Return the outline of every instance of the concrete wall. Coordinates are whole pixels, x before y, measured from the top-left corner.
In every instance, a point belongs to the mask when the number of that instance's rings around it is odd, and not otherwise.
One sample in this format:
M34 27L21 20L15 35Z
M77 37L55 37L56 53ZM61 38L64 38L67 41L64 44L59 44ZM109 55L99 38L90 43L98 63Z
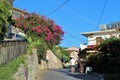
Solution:
M50 50L48 50L48 54L49 52L48 57L49 57L48 64L47 63L45 60L41 60L41 64L39 66L41 70L44 69L49 69L47 68L52 69L56 69L63 68L63 67L62 63L58 57L56 57L56 55Z

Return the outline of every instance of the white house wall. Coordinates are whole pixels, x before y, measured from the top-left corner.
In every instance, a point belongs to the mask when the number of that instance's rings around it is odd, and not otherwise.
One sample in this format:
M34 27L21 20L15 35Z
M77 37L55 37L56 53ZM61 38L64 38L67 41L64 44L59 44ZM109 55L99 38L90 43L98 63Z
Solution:
M88 37L88 45L96 45L96 37L102 37L102 39L105 39L110 37L111 36L119 37L120 33L120 32L113 32L111 33L106 33L102 34L104 33L100 34L102 33L98 34L95 34L91 36Z
M93 37L88 37L88 45L95 45L96 43L96 37L95 36Z
M83 49L87 48L87 45L81 44L80 45L81 50L85 50Z

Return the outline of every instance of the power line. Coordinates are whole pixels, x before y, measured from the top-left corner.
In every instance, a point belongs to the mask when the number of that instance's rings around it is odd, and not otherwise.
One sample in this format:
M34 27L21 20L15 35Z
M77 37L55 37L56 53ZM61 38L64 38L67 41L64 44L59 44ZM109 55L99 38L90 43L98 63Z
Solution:
M84 40L70 33L66 32L66 34L73 38L74 38L79 41L86 42Z
M106 0L104 5L103 9L99 18L96 26L95 29L99 26L98 25L100 22L102 18L105 11L106 6L108 2L108 0Z
M22 0L22 1L17 2L14 4L19 4L24 2L26 0Z
M66 0L63 4L59 6L59 7L48 14L47 15L47 16L53 14L54 13L63 7L69 0Z

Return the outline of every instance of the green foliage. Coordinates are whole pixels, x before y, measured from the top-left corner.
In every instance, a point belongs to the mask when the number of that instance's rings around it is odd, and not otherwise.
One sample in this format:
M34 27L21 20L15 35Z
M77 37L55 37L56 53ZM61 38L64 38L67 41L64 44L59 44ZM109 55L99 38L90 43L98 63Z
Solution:
M106 56L109 55L109 57L118 57L116 56L120 55L120 48L119 50L120 44L120 40L117 38L112 36L112 37L109 38L104 40L99 46L100 50L100 52Z
M0 40L3 40L4 38L4 33L0 33Z
M7 0L1 0L0 3L0 26L3 24L7 24L7 21L10 15L10 10L11 6L9 5L10 4L5 1Z
M36 48L36 47L41 45L41 43L42 43L40 39L37 39L35 42L34 39L33 40L31 36L28 37L26 34L27 44L27 46L28 50L27 48L28 53L31 53L32 52L32 48Z
M104 75L104 80L120 80L120 75L119 77L120 73L116 73L118 74L108 74Z
M22 16L22 15L13 22L15 22L14 25L15 26L18 28L19 28L25 32L26 37L27 41L28 53L31 53L32 48L36 48L38 52L38 55L39 59L43 58L46 50L47 50L48 46L51 49L54 45L58 45L62 39L62 37L64 33L61 27L55 24L56 23L52 20L43 16L41 16L35 13L31 13L33 14L27 14L26 16Z
M67 62L70 60L69 53L66 51L64 50L67 49L62 47L56 46L54 46L52 50L54 51L54 52L62 62L66 63Z
M108 72L108 67L106 59L104 56L105 55L99 54L94 54L90 56L89 57L86 64L88 65L86 66L92 66L93 67L93 71L99 73L103 73Z
M64 34L64 33L61 27L55 24L56 23L52 20L43 16L41 16L35 13L31 13L33 14L27 14L26 16L22 16L22 15L18 18L13 21L15 22L12 22L14 26L24 31L24 32L26 36L28 53L32 53L32 48L36 48L37 50L38 59L40 62L40 59L43 59L45 55L45 53L48 48L51 49L54 45L58 45L62 39L62 37Z
M3 40L4 38L4 36L6 31L6 27L8 23L8 18L9 18L11 14L10 15L10 10L11 6L8 4L6 0L1 0L0 3L0 40Z
M12 76L13 76L13 73L14 75L17 70L20 64L23 63L24 64L25 63L25 59L27 59L23 56L21 56L16 59L12 61L5 65L0 65L0 80L14 80Z
M45 54L47 49L48 50L49 49L47 44L43 41L40 46L37 46L37 53L39 62L40 64L41 59L45 59Z
M112 37L109 38L104 40L103 41L98 47L99 49L99 54L94 55L90 56L88 60L88 64L91 66L93 66L93 69L98 72L107 73L116 73L120 72L120 56L119 58L120 54L120 40L117 38L112 36Z
M33 13L31 14L27 14L26 17L25 17L21 15L20 17L15 20L15 22L14 26L16 26L18 28L22 29L26 34L32 37L35 37L34 36L34 35L32 36L31 33L33 34L36 34L37 37L41 37L46 43L48 45L51 47L54 45L58 45L62 39L62 37L64 34L64 33L61 27L57 25L56 25L54 21L47 18L43 16L38 15L38 14Z

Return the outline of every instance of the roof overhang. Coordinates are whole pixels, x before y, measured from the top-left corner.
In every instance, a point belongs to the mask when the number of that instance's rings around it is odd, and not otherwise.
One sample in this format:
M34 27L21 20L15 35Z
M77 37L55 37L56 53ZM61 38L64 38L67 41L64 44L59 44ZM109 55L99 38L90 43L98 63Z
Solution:
M23 10L13 7L12 6L12 10L20 12L24 14L29 14L29 13Z
M67 48L66 51L79 51L79 48L75 47L69 47L71 48Z
M87 37L95 34L101 34L112 33L116 32L116 29L111 29L109 30L98 31L90 32L85 32L80 34Z

